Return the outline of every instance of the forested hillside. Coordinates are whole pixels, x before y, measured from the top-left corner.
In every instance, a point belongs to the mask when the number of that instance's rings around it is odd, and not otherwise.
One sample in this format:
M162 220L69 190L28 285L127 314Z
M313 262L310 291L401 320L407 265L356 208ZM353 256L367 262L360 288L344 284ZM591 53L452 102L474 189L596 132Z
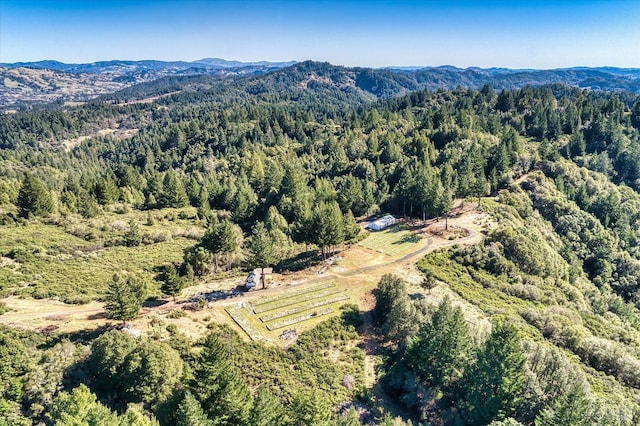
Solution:
M0 77L4 78L0 90L0 108L22 109L54 107L67 101L85 101L96 98L127 102L146 99L179 91L208 90L213 86L230 84L238 88L252 86L252 93L260 93L265 84L271 90L278 88L288 92L293 86L286 84L301 77L310 79L296 82L305 86L310 83L316 87L326 85L370 99L399 96L420 90L454 89L459 87L479 89L486 84L497 90L557 84L594 90L640 93L640 70L608 67L590 68L580 67L550 70L525 70L497 68L484 69L475 67L463 69L450 66L370 69L357 67L340 67L311 61L274 63L268 62L245 63L218 59L203 59L193 62L133 61L107 61L88 64L66 64L54 61L43 61L30 63L0 64ZM253 74L257 79L238 79ZM322 96L330 95L325 91Z
M76 107L26 111L0 115L0 295L5 298L30 297L79 304L105 300L113 322L130 320L126 309L108 308L123 287L137 302L178 295L184 287L272 265L278 273L304 268L365 237L355 219L387 213L421 222L434 217L447 224L454 203L478 206L496 225L485 229L482 242L470 247L454 246L427 254L417 265L423 276L421 286L387 274L376 287L373 312L352 305L303 334L286 350L264 342L245 342L231 329L211 323L207 336L192 341L174 325L138 339L118 330L99 329L69 334L0 328L0 424L71 424L89 417L94 424L249 425L468 424L472 425L639 424L640 408L640 99L632 93L588 90L557 84L509 89L471 88L424 90L376 74L307 62L260 76L227 78L205 77L166 80L172 89L150 83ZM365 348L374 336L382 336L376 347L376 391L365 384ZM166 96L142 104L128 101L161 93Z

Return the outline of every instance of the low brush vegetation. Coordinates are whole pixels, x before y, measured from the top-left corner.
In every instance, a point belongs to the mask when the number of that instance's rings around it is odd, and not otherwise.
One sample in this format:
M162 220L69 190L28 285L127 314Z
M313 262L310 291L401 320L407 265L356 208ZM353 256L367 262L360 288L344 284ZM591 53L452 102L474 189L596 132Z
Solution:
M178 218L179 212L166 211L148 212L153 217L158 216L153 226L144 225L144 214L104 215L100 219L86 220L75 217L62 218L36 222L22 222L3 227L3 231L0 235L0 252L7 260L4 267L0 268L0 291L4 296L15 295L39 298L58 298L68 303L80 303L92 300L103 300L110 278L114 272L134 272L150 280L156 275L154 269L160 265L181 262L184 249L188 247L204 233L203 228L192 221ZM126 243L125 238L132 222L137 224L141 243L134 246Z
M639 277L631 274L638 263L622 253L619 248L624 242L613 236L619 230L606 227L591 214L583 211L557 188L553 180L538 172L531 175L518 186L502 191L494 213L500 226L489 233L482 244L432 253L417 264L421 270L485 313L495 326L506 323L518 329L519 353L527 360L518 368L522 382L512 396L518 402L508 411L502 410L492 418L504 419L510 416L524 424L565 424L567 406L576 411L575 418L586 424L636 424L640 410L637 399L640 388L640 313L635 305L627 301L613 290ZM413 359L435 349L433 338L431 327L440 328L441 315L454 315L458 330L447 333L447 339L460 334L471 345L470 331L473 327L460 318L461 313L443 303L421 329L407 338L405 348L398 348L388 374L389 386L409 401L425 420L449 419L471 417L474 405L459 397L467 391L461 367L441 356L426 364L446 362L446 379L452 383L443 388L442 380L414 372L422 381L414 379L417 393L424 386L428 397L406 394L407 383L398 382L396 371L405 371L405 375L424 366ZM557 206L562 206L572 219L588 221L589 228L581 227L577 221L558 228ZM590 242L598 248L607 247L613 252L599 262L592 259L595 254L589 247ZM589 232L590 238L568 239L581 232ZM629 206L640 197L630 194ZM623 270L614 262L626 262ZM459 410L449 408L453 400ZM532 192L522 190L536 186Z

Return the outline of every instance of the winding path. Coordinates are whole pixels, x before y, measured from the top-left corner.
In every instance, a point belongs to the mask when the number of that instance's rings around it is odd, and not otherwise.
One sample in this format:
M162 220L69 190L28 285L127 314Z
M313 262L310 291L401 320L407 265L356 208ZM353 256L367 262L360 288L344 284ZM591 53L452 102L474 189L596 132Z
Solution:
M83 305L69 305L58 301L30 299L15 297L10 297L2 300L11 310L0 316L0 324L18 328L37 330L45 330L50 327L55 327L68 332L77 331L102 325L106 322L103 304L99 302L93 302ZM473 229L472 221L479 217L478 213L462 215L458 218L449 220L450 224L464 229L468 232L467 236L453 240L447 240L426 236L426 242L421 244L418 248L397 258L389 258L389 260L375 260L372 264L356 267L343 272L329 271L321 276L307 274L293 285L284 287L280 286L241 296L243 301L287 291L300 285L305 285L343 278L374 277L381 276L395 266L401 265L412 264L427 253L440 248L456 245L469 245L477 243L482 239L482 235ZM157 311L158 307L142 308L141 318ZM177 308L186 298L182 298L177 304L169 302L162 306L163 309ZM219 306L226 305L235 299L212 302L213 306Z

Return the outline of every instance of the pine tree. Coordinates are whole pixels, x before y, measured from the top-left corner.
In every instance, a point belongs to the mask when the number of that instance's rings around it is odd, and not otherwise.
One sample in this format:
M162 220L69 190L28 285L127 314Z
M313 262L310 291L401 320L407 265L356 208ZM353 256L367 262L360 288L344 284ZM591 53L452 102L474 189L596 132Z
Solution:
M263 189L264 185L265 177L265 173L262 161L260 157L257 152L254 152L252 156L250 168L249 173L249 183L257 193L261 193Z
M524 377L524 367L525 359L521 348L517 330L513 325L501 324L494 327L489 337L478 353L476 363L468 369L463 379L461 388L465 394L465 400L463 404L463 415L470 424L485 424L493 419L500 420L513 414L521 401Z
M451 210L453 202L453 198L451 190L447 188L442 188L442 190L440 193L435 205L435 212L437 216L445 215L445 230L448 230L448 223L449 211Z
M125 234L123 240L125 246L130 247L139 246L142 242L142 236L140 233L138 225L132 218L129 222L129 228Z
M592 415L591 403L584 391L579 387L575 387L556 401L552 406L547 408L542 411L535 421L535 426L554 426L558 425L567 426L580 426L588 423L587 421Z
M161 277L162 284L161 291L165 294L173 297L174 303L177 297L183 289L185 285L184 280L178 274L176 269L174 265L168 265L163 268L163 271Z
M162 184L162 191L161 204L166 207L180 208L188 205L189 200L185 189L183 183L177 174L171 168L164 177Z
M241 238L242 232L228 220L223 220L218 227L217 232L217 237L220 242L220 254L226 256L227 270L231 270L231 257L239 248L241 244Z
M632 107L630 116L631 118L631 123L634 127L639 128L640 128L640 101L637 101Z
M418 334L408 349L405 359L421 382L428 387L435 388L447 387L460 378L471 360L472 354L472 343L468 326L463 316L461 309L452 307L448 299L444 299L430 319L421 326Z
M353 214L351 210L348 210L344 217L343 228L344 226L344 237L345 241L350 241L357 237L361 230L360 226L357 223Z
M296 426L304 426L308 425L321 426L331 426L335 424L333 420L333 410L330 403L319 390L315 389L310 391L304 391L297 393L291 405L291 416L293 420L292 424Z
M398 343L402 343L416 334L421 320L421 313L417 308L416 304L410 299L406 292L399 297L392 300L390 308L386 316L386 320L382 326L382 331L387 340Z
M265 217L264 223L268 231L279 230L287 234L290 232L288 223L285 217L281 215L276 206L272 205L269 208Z
M203 248L213 255L214 269L214 273L218 273L219 262L219 258L222 242L218 238L218 228L220 223L217 215L213 214L208 222L208 227L199 242L196 246Z
M94 191L95 197L99 204L104 205L112 204L118 200L119 196L119 191L117 186L111 177L107 176L98 181L94 187Z
M208 212L211 210L210 199L209 200L210 196L208 189L204 186L202 186L199 193L197 198L198 202L197 204L198 210L204 212Z
M245 181L240 184L236 193L233 199L231 207L233 219L236 223L243 223L249 220L253 215L258 203L258 198L250 185Z
M376 299L376 303L374 309L374 316L378 325L384 324L391 309L393 301L398 299L407 294L407 285L405 281L395 275L389 274L385 274L381 278L374 292Z
M138 315L142 304L146 296L146 285L142 279L134 276L128 276L123 280L119 275L114 274L110 283L107 291L105 308L107 312L107 317L110 319L120 320L124 323L129 320L135 319Z
M271 266L277 262L276 251L273 243L273 239L262 222L258 222L253 228L248 247L249 255L249 263L252 267L256 268L260 267L263 272L265 267ZM262 286L265 287L264 276L262 272Z
M178 406L174 426L212 426L213 422L209 420L197 399L193 395L190 391L186 391L183 399Z
M313 213L311 231L312 236L311 241L317 245L321 250L323 259L326 258L326 248L343 243L345 238L343 216L336 201L328 203L322 203L316 207Z
M53 211L54 204L51 195L43 183L31 174L27 173L23 179L16 203L21 217L29 217L30 215L39 216L45 216Z
M348 410L348 411L340 416L337 422L337 426L361 426L360 418L357 412L353 406Z
M208 270L208 266L211 260L211 255L205 248L199 245L195 245L184 249L183 260L185 264L185 276L190 276L186 272L191 268L194 276L203 276Z
M265 388L260 388L257 395L250 412L248 424L255 426L279 426L288 424L284 408L275 396L270 391Z
M230 355L216 336L212 334L206 338L199 360L199 365L195 373L195 379L192 391L201 402L202 407L214 424L223 426L241 424L245 424L248 417L251 403L251 397L248 389L242 381L236 368L231 360Z

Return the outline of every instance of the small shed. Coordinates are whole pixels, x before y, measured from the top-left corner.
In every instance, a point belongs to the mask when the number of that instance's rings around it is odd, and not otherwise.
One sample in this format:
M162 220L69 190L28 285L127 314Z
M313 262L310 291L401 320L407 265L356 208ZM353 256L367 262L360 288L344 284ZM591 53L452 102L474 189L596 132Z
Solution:
M271 278L273 270L272 268L257 268L250 272L246 279L245 284L245 289L249 290L267 287L267 283L271 281Z
M386 215L370 223L368 227L372 230L375 231L379 231L384 229L397 223L397 222L396 218L391 215Z

